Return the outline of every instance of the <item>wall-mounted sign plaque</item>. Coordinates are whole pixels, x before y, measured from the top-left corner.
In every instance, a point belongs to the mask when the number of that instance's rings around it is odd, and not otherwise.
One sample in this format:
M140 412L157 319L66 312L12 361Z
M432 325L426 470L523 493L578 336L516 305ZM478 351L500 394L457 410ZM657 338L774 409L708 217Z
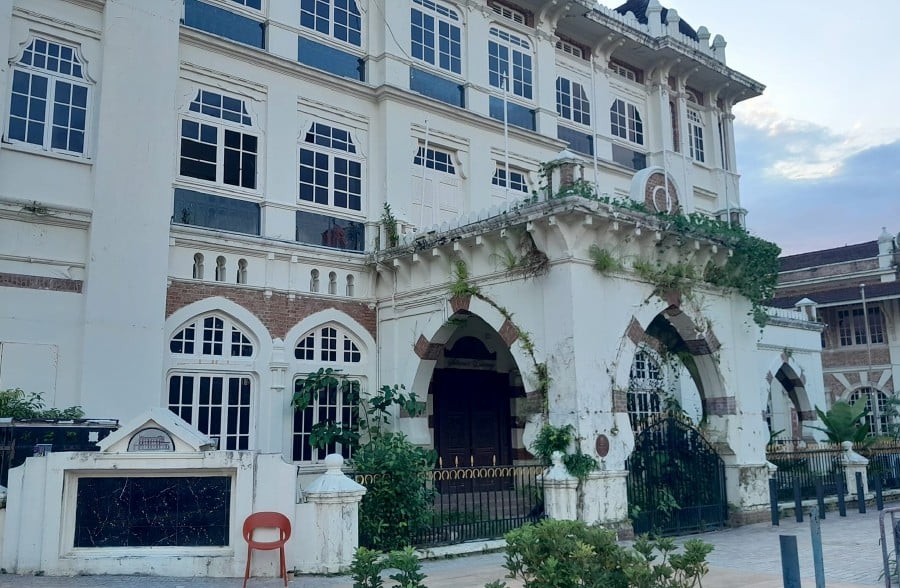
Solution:
M140 430L133 435L129 441L127 448L127 452L153 452L174 451L175 447L171 436L166 432L158 428L146 428Z

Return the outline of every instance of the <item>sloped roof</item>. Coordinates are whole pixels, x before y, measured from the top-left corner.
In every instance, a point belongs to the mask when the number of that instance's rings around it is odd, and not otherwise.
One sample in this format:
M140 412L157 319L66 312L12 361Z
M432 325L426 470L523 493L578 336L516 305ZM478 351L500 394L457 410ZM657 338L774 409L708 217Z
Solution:
M819 305L857 302L861 300L860 290L858 286L851 286L813 292L805 295ZM900 297L900 281L886 282L867 283L865 287L866 300ZM797 301L805 296L800 294L794 294L787 296L780 296L773 299L769 304L779 308L793 308Z
M649 0L629 0L624 4L614 9L623 15L630 11L634 14L638 21L642 24L648 24L647 9ZM683 19L679 19L679 32L691 38L696 41L699 41L696 31ZM661 22L665 24L668 8L663 7L661 14Z
M780 272L788 271L825 265L850 261L876 258L879 254L878 241L870 241L862 243L792 255L780 257Z

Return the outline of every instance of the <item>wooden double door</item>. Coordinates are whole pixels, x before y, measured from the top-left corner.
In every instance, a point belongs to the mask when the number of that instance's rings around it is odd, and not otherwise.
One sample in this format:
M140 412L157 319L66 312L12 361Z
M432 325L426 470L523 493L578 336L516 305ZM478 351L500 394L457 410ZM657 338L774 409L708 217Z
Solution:
M511 464L510 437L510 390L508 374L490 371L455 369L436 370L433 381L435 437L436 448L444 468L459 467L506 465Z

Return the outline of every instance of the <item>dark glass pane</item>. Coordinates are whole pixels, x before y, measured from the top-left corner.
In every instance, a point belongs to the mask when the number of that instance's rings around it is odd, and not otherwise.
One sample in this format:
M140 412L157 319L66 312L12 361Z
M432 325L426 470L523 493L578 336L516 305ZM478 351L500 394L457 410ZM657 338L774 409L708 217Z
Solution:
M254 235L260 235L260 209L259 204L242 200L217 196L180 188L175 190L173 222L190 225Z
M230 11L203 2L199 0L184 0L184 25L198 29L242 43L260 48L265 48L265 24Z
M440 101L455 106L465 108L464 87L455 81L449 80L417 68L410 67L410 90Z
M44 125L45 124L32 122L27 129L27 136L25 140L29 143L40 145L43 145Z
M364 62L357 56L316 42L310 39L300 36L298 40L298 62L344 77L365 81Z
M30 74L16 70L13 77L12 90L15 93L24 94L28 94L29 88Z
M593 142L591 136L581 131L574 130L564 126L558 126L558 138L567 142L570 150L589 155L593 155Z
M324 215L298 211L296 222L296 240L299 242L361 252L365 250L365 229L363 223Z

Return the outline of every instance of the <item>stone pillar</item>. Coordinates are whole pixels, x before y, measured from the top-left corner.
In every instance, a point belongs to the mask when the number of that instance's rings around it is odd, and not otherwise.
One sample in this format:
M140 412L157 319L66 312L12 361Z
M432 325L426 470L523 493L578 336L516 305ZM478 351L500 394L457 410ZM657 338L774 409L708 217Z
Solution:
M583 481L581 489L581 500L582 504L581 519L588 525L602 524L622 527L627 523L628 515L627 484L628 470L598 470L593 472Z
M294 531L314 534L318 552L306 555L313 567L309 571L315 573L338 573L346 570L351 563L354 553L358 546L358 507L366 489L345 475L341 469L345 460L338 454L330 454L325 459L326 472L317 478L307 487L305 494L307 502L314 505L313 528Z
M557 451L552 454L552 465L543 475L545 509L548 518L556 520L577 520L577 492L578 480L568 472L562 462L563 453Z
M841 460L845 473L845 481L848 494L855 495L856 491L856 472L861 473L864 496L868 494L867 473L867 468L869 460L853 451L853 445L851 441L846 441L841 444L844 451Z
M579 159L568 150L562 150L553 162L554 166L551 174L550 183L550 192L549 197L563 196L566 189L572 187L576 181L584 179L583 167Z

